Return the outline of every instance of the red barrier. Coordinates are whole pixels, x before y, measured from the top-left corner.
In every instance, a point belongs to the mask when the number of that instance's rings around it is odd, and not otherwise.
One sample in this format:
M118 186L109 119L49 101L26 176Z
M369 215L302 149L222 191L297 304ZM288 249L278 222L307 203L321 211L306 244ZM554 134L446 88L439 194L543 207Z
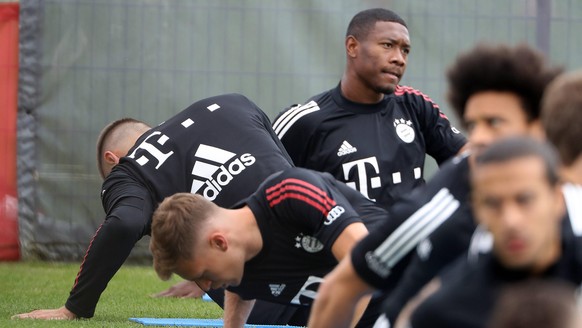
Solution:
M17 107L18 67L18 35L19 3L0 3L0 50L0 87L0 261L7 261L18 260L20 256L18 232L18 209L16 175L16 129Z

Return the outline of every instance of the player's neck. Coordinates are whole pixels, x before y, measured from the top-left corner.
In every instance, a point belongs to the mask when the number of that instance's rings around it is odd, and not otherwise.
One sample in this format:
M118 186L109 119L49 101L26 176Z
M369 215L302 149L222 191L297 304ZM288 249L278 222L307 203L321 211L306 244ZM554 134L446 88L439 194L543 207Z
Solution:
M254 215L248 206L245 206L241 208L234 210L232 220L236 222L233 226L237 227L231 231L234 238L238 239L244 249L246 262L256 256L261 250L263 246L263 242L260 230Z
M380 102L384 98L384 94L374 91L367 87L355 76L350 76L350 72L345 72L342 78L340 88L343 97L351 101L356 103L367 104L375 104Z

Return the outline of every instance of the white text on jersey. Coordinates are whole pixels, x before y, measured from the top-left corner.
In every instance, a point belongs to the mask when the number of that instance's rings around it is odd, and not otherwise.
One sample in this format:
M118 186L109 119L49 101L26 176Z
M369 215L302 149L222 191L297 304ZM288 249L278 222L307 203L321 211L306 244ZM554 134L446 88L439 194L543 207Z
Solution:
M239 157L235 158L236 154L216 147L201 144L194 155L198 159L194 164L191 172L194 177L191 188L191 193L199 193L209 200L214 201L221 191L223 187L229 184L234 178L234 177L244 171L246 167L253 165L256 161L255 157L248 153L243 154ZM204 189L200 192L203 187Z

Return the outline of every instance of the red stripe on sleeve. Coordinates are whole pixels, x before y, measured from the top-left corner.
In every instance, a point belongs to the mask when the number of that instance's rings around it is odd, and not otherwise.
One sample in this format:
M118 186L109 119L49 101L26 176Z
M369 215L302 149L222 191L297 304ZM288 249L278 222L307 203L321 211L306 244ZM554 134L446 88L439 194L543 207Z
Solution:
M290 198L299 200L304 202L308 204L321 212L325 217L329 212L330 208L325 208L322 204L317 202L310 198L302 194L290 192L286 192L279 197L268 203L272 207L285 200Z
M428 96L420 91L408 86L399 86L401 85L397 86L395 92L393 93L397 96L401 96L405 94L406 93L412 94L420 96L425 100L431 103L435 108L439 109L439 106Z
M290 178L291 179L286 179L274 186L266 189L267 199L271 207L279 203L288 197L287 194L292 194L294 199L302 200L319 210L323 209L322 211L326 216L329 211L337 203L332 199L331 199L327 193L315 186L302 180Z
M85 254L78 273L75 279L74 285L73 285L72 289L74 290L76 287L78 283L79 278L83 270L83 267L85 263L87 257L93 243L93 242L98 234L103 225L103 223L102 223L97 230L94 235L90 242Z

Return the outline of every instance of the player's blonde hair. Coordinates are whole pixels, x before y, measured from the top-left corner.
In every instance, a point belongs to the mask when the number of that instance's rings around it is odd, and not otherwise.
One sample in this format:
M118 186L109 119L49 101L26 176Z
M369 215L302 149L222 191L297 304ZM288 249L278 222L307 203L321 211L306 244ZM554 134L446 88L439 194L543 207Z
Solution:
M150 244L150 249L153 255L154 268L159 277L163 280L168 280L175 271L179 260L190 260L193 256L193 249L198 240L204 225L218 208L218 206L204 198L203 196L189 193L177 193L169 197L166 197L153 214Z

